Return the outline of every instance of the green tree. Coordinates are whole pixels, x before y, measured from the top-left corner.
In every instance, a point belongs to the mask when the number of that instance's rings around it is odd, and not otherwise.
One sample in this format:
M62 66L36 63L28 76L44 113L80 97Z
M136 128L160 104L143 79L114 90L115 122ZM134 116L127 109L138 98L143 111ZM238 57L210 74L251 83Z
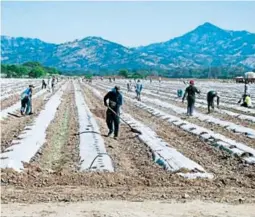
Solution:
M29 71L29 69L28 68L24 66L20 66L19 72L21 77L26 76L28 75Z
M127 78L128 76L128 70L126 69L122 69L119 71L119 75L124 77Z
M32 69L29 73L29 77L36 78L38 78L46 75L46 71L41 67L40 66L36 66L36 67Z
M7 65L1 64L1 72L2 74L6 74L7 72Z

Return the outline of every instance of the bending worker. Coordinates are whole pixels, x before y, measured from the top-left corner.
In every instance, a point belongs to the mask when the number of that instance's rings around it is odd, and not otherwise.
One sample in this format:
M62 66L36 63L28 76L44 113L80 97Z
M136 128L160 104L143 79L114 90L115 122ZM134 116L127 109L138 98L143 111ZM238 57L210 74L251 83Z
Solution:
M178 98L182 98L183 96L183 90L182 89L178 89L177 92L177 96Z
M31 105L32 92L32 88L34 88L34 86L33 85L29 85L29 86L21 95L21 111L20 109L21 115L24 115L24 111L26 115L30 115L32 114ZM26 109L26 113L25 111Z
M219 105L220 97L219 97L217 92L215 91L209 91L207 94L207 99L208 109L208 113L212 112L211 111L210 108L214 109L214 98L217 97L217 106L219 109Z
M187 102L188 100L187 109L187 114L188 116L192 116L193 114L195 102L195 94L198 93L200 94L200 92L194 85L194 80L192 80L191 79L190 84L186 89L183 97L182 100L183 103L186 97L187 95Z
M241 105L241 106L249 108L253 107L252 106L251 98L249 94L248 94L244 96L244 101Z
M107 111L106 112L106 122L109 130L108 137L113 133L113 124L114 126L114 139L117 139L119 131L119 124L120 106L122 105L123 101L122 96L120 92L120 88L119 86L115 86L112 90L107 93L104 98L104 105L108 107ZM108 99L108 103L107 105L107 101Z

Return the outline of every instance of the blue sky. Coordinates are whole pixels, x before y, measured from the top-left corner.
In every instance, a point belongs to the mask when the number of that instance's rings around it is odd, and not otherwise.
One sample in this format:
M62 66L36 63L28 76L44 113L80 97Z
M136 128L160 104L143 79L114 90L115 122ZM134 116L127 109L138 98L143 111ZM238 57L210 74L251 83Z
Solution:
M254 22L255 18L255 2L1 2L2 9L1 26L1 34L4 35L38 38L46 42L61 43L90 36L100 36L106 39L128 46L133 46L146 45L155 42L165 41L183 34L206 22L210 22L224 29L239 30L246 30L255 33L255 26Z

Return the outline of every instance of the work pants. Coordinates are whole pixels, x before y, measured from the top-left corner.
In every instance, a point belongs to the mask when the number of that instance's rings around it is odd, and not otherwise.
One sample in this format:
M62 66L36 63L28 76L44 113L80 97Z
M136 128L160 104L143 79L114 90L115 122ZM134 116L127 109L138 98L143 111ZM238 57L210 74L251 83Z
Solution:
M117 137L119 132L119 117L110 110L108 109L106 112L106 121L109 131L110 135L113 131L113 126L114 128L114 136Z
M208 112L210 113L211 112L210 108L214 109L214 100L213 99L211 100L207 100L208 108Z
M31 99L28 97L24 97L21 101L21 112L24 113L24 112L28 115L31 111Z
M193 100L188 100L187 109L187 115L192 116L194 111L194 107L195 101Z

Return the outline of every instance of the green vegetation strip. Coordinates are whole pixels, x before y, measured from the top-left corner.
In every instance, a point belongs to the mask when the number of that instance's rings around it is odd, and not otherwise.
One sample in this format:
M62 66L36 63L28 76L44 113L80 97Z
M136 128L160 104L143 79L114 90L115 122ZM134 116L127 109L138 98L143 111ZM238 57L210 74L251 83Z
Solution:
M42 164L42 168L46 169L50 169L54 170L55 169L59 166L62 166L57 164L59 164L61 160L61 156L62 150L64 146L65 145L69 135L69 127L70 111L70 107L68 107L65 112L61 122L61 125L55 130L57 130L53 135L53 136L50 141L51 148L50 146L49 149L46 154L45 152L41 160Z

